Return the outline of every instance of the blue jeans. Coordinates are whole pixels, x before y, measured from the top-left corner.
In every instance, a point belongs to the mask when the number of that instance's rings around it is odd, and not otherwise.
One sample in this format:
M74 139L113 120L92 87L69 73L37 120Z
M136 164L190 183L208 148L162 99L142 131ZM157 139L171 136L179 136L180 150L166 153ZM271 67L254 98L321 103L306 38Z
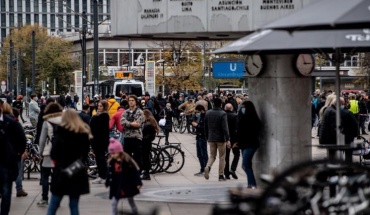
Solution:
M9 213L11 203L12 187L12 181L11 181L8 168L1 166L0 167L0 190L2 198L1 199L1 204L0 215L8 215Z
M196 144L197 156L199 160L200 164L200 172L204 172L204 170L208 161L207 143L208 142L204 139L199 138L197 139L196 140Z
M19 170L17 178L15 182L16 184L16 191L19 192L23 190L22 179L23 181L23 159L20 159L18 162L18 168Z
M60 196L52 194L47 213L47 215L55 215L57 210L58 209L63 198L63 196ZM78 205L79 201L79 196L69 196L70 202L69 200L70 214L73 215L79 215Z
M49 168L41 167L41 172L42 172L41 176L42 184L42 200L48 201L49 185L49 177L50 177L52 172L52 168Z
M257 148L246 148L242 150L242 159L243 157L242 166L243 168L246 173L248 182L248 187L254 186L255 188L256 186L256 181L254 175L254 173L252 167L252 160L254 155L257 150Z

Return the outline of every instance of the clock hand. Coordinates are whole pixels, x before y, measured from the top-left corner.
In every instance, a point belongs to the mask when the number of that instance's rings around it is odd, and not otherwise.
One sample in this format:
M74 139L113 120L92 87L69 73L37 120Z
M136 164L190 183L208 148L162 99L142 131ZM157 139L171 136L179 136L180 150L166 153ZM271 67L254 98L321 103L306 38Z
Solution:
M252 65L253 65L257 68L259 68L258 65L256 65L253 61Z
M311 63L304 62L305 65L309 64L313 64Z

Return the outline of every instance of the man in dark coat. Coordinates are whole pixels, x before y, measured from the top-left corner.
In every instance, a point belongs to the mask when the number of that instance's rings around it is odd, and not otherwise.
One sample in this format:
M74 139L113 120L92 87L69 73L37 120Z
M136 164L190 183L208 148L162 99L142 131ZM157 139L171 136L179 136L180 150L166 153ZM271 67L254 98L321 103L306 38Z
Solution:
M231 103L227 103L225 107L225 111L227 115L228 127L229 130L231 147L227 147L226 150L225 163L225 167L224 174L226 179L230 179L230 174L234 179L238 179L237 175L236 174L236 170L240 156L240 152L239 148L235 145L237 141L236 139L238 122L238 115L233 111L233 107ZM230 156L230 151L232 151L234 156L231 165L231 169L230 166L230 162L229 164Z
M210 154L205 171L204 177L208 180L209 178L209 173L212 166L216 158L217 151L219 151L219 181L225 181L224 173L225 163L225 158L226 144L230 146L230 141L227 120L227 116L226 112L221 109L222 102L220 98L214 98L214 108L207 111L205 118L205 133L208 143L210 147Z
M17 178L18 174L18 162L25 150L26 144L26 140L24 131L21 125L10 116L2 113L3 99L0 102L0 192L2 197L1 202L1 209L0 213L6 215L9 213L11 202L12 182Z
M208 161L207 141L205 137L205 133L204 129L205 125L205 115L206 111L204 106L200 104L198 104L194 109L198 112L199 116L196 116L193 121L192 124L196 129L196 144L197 156L199 160L200 166L200 172L194 174L194 176L204 176L204 173L206 165Z

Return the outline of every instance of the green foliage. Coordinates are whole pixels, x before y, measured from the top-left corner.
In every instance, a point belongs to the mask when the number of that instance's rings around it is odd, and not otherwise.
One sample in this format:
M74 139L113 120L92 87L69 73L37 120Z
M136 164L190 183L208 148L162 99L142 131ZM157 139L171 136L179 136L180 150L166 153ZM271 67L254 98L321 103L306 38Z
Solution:
M47 30L36 24L34 25L29 25L12 30L11 34L3 40L2 54L0 56L0 77L2 81L6 76L6 70L7 60L10 50L10 40L12 40L14 44L14 60L16 58L18 51L21 51L22 71L22 80L25 84L25 79L28 78L28 83L31 83L32 77L32 31L35 31L35 46L36 84L36 92L41 92L41 85L42 81L49 81L49 85L53 87L53 80L57 79L57 91L66 90L68 89L69 85L73 83L73 76L72 71L79 67L79 62L75 59L73 59L71 54L72 50L72 43L56 37L52 37L47 34Z

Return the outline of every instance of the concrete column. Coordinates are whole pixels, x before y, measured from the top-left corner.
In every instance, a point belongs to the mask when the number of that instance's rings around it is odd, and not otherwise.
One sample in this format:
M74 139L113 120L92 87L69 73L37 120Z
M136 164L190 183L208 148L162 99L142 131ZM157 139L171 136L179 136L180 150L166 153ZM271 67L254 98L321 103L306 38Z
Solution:
M270 173L275 169L279 171L298 163L300 161L311 159L311 148L306 146L311 144L311 111L310 98L311 78L302 76L295 71L293 67L295 59L293 55L266 55L265 71L256 78L248 78L250 99L255 105L260 118L263 124L261 146L253 160L253 168L255 172L256 179L259 180L260 173Z

